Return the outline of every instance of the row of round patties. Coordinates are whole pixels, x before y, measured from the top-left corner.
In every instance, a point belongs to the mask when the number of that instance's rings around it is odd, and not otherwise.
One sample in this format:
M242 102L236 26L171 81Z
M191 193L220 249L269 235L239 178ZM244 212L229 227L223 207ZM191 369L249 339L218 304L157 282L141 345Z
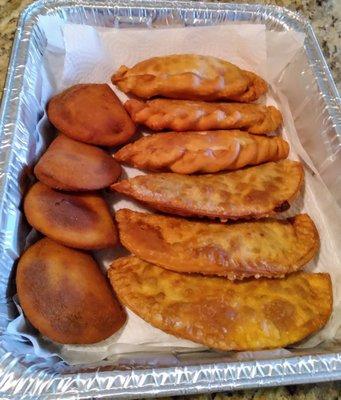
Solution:
M112 146L125 142L135 131L135 126L112 90L106 85L88 84L90 85L77 85L52 98L47 107L48 118L58 130L58 134L35 166L34 173L38 180L29 190L24 199L24 213L30 225L45 236L27 249L20 259L16 279L19 300L26 317L43 335L59 343L81 344L94 343L109 337L122 327L126 320L126 314L116 297L107 278L94 258L89 254L80 250L96 250L115 247L118 242L118 234L112 213L100 190L109 186L118 180L122 172L120 164L103 148L93 145Z

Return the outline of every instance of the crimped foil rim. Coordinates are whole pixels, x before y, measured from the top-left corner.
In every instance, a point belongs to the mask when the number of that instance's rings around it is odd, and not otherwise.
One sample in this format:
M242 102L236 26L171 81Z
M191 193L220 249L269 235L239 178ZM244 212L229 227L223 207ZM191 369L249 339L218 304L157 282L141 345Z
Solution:
M175 395L219 391L230 389L336 380L341 378L341 352L328 352L318 355L291 356L287 358L210 364L209 362L199 365L125 371L118 370L72 373L72 368L58 373L48 368L43 368L40 360L25 360L26 368L22 364L24 357L15 357L5 349L1 342L0 355L0 392L3 398L26 398L30 397L51 398L72 398L105 397L129 399L144 396ZM326 107L333 121L337 134L341 137L341 100L311 26L307 20L297 13L275 5L236 4L230 3L182 2L142 0L124 1L102 1L94 2L83 0L62 1L50 0L41 0L28 6L21 14L13 46L0 114L0 146L12 144L7 139L13 140L17 114L20 99L16 98L20 93L24 76L21 72L26 64L18 65L18 55L26 60L29 46L29 36L39 15L46 15L60 8L85 7L96 9L102 9L119 7L164 8L206 11L215 10L270 14L275 14L281 18L287 27L307 33L311 43L305 45L309 57L318 61L312 64L320 89L325 95ZM8 169L12 152L0 153L0 197L4 199L8 176ZM0 237L0 259L6 263L9 271L13 266L8 264L15 256L5 257L7 242L5 237ZM4 202L0 203L0 218L5 224L8 217L4 211ZM0 312L1 322L10 319L5 311L7 307L1 307ZM7 298L1 295L0 302L2 306L7 306ZM5 329L1 325L1 333Z

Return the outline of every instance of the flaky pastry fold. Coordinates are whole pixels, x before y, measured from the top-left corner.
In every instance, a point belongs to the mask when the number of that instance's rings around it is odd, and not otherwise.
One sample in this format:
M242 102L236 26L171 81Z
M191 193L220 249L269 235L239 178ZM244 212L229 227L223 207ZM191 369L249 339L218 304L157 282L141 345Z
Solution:
M332 290L330 276L326 273L311 273L299 272L282 279L263 279L232 282L223 278L184 274L168 271L132 256L117 259L112 264L108 274L112 285L121 302L136 314L155 327L175 336L191 340L209 347L222 350L257 350L284 347L299 341L322 328L328 320L332 311ZM191 258L186 261L191 264Z
M299 270L316 255L319 247L319 236L313 221L305 213L285 220L268 219L246 222L237 222L230 224L191 221L181 218L136 212L128 209L121 209L115 214L118 225L120 241L127 249L140 258L164 268L179 272L196 273L224 276L231 280L252 277L280 277Z
M179 132L190 131L237 129L245 130L253 134L264 134L275 131L282 123L282 116L279 110L272 106L266 106L259 104L229 103L213 103L198 101L163 99L156 99L145 101L130 99L125 103L125 107L134 122L138 124L143 125L154 131L161 131L166 130Z
M278 212L287 210L290 206L290 201L297 195L303 182L304 174L301 163L289 160L283 160L276 162L272 162L227 173L198 175L184 175L172 173L159 173L143 175L121 181L112 185L111 189L124 194L158 210L173 214L184 216L196 216L222 219L255 218L270 216Z
M114 156L117 161L142 169L153 171L170 171L182 174L203 173L212 173L225 170L235 170L250 165L255 165L270 161L276 161L286 158L289 152L289 144L280 137L268 137L250 134L240 131L222 131L185 132L181 133L160 133L143 137L121 148Z
M179 99L212 101L228 99L243 102L250 102L256 100L267 91L267 84L262 78L252 72L243 70L228 62L215 57L190 54L177 54L151 58L138 63L130 68L124 65L112 76L112 82L125 93L147 99L156 96Z

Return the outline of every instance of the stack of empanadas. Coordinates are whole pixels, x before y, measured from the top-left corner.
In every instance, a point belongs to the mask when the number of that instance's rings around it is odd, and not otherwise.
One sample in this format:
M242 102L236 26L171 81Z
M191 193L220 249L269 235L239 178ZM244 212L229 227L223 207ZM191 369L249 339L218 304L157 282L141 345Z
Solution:
M118 300L152 325L169 333L221 350L253 350L286 346L303 339L325 325L332 311L332 290L329 274L302 272L303 267L314 258L319 248L319 234L309 215L301 214L283 220L275 216L288 209L302 187L305 173L300 162L288 160L289 144L277 134L283 117L275 107L251 103L267 92L267 83L254 73L217 58L190 54L178 54L145 60L130 68L123 66L112 76L112 83L126 94L134 96L123 105L107 84L87 84L75 85L50 100L47 110L49 119L60 133L33 169L39 181L31 187L24 202L24 211L29 223L46 237L30 247L19 260L17 280L19 298L26 316L41 333L61 343L92 343L105 338L117 331L124 323L126 315ZM116 212L117 230L111 213L99 190L108 187L151 208L171 215L144 213L123 209ZM115 246L118 240L133 254L114 261L107 272L118 301L91 256L75 249L92 250ZM126 143L135 134L135 123L147 127L150 133L120 148L113 156L97 146L114 146ZM117 182L121 174L120 162L151 173Z
M332 294L329 274L301 273L302 268L316 255L319 247L319 236L314 223L308 215L302 214L286 219L268 218L288 209L303 184L303 169L300 162L287 160L290 145L279 136L264 136L276 131L282 123L281 113L274 107L248 103L259 98L268 89L264 79L217 58L192 55L174 55L146 60L130 68L123 66L111 79L123 92L139 97L127 101L125 105L134 122L157 132L170 130L174 132L150 134L122 148L113 155L117 161L154 173L135 177L114 184L110 187L150 207L178 217L135 212L125 209L115 212L121 243L134 255L115 260L109 271L110 280L120 300L142 318L166 332L222 350L245 350L271 348L289 345L300 340L324 326L332 310ZM222 221L188 220L180 217L206 217Z

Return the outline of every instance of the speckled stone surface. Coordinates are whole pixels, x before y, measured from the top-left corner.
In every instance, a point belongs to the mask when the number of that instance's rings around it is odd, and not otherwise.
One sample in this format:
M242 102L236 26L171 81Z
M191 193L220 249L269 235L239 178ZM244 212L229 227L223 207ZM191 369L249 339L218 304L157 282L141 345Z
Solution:
M259 1L248 0L249 3L277 4L300 12L304 15L311 21L328 63L330 67L340 93L341 91L341 0L257 0ZM183 396L165 399L169 400L173 399L180 400L341 400L341 382L321 384L283 387L264 389L240 391L221 394L187 396ZM0 94L1 94L6 74L7 67L18 16L21 10L33 1L27 0L0 0Z
M254 390L249 390L216 394L208 394L185 396L171 397L163 398L163 400L341 400L341 383L323 383L321 384L270 388Z

